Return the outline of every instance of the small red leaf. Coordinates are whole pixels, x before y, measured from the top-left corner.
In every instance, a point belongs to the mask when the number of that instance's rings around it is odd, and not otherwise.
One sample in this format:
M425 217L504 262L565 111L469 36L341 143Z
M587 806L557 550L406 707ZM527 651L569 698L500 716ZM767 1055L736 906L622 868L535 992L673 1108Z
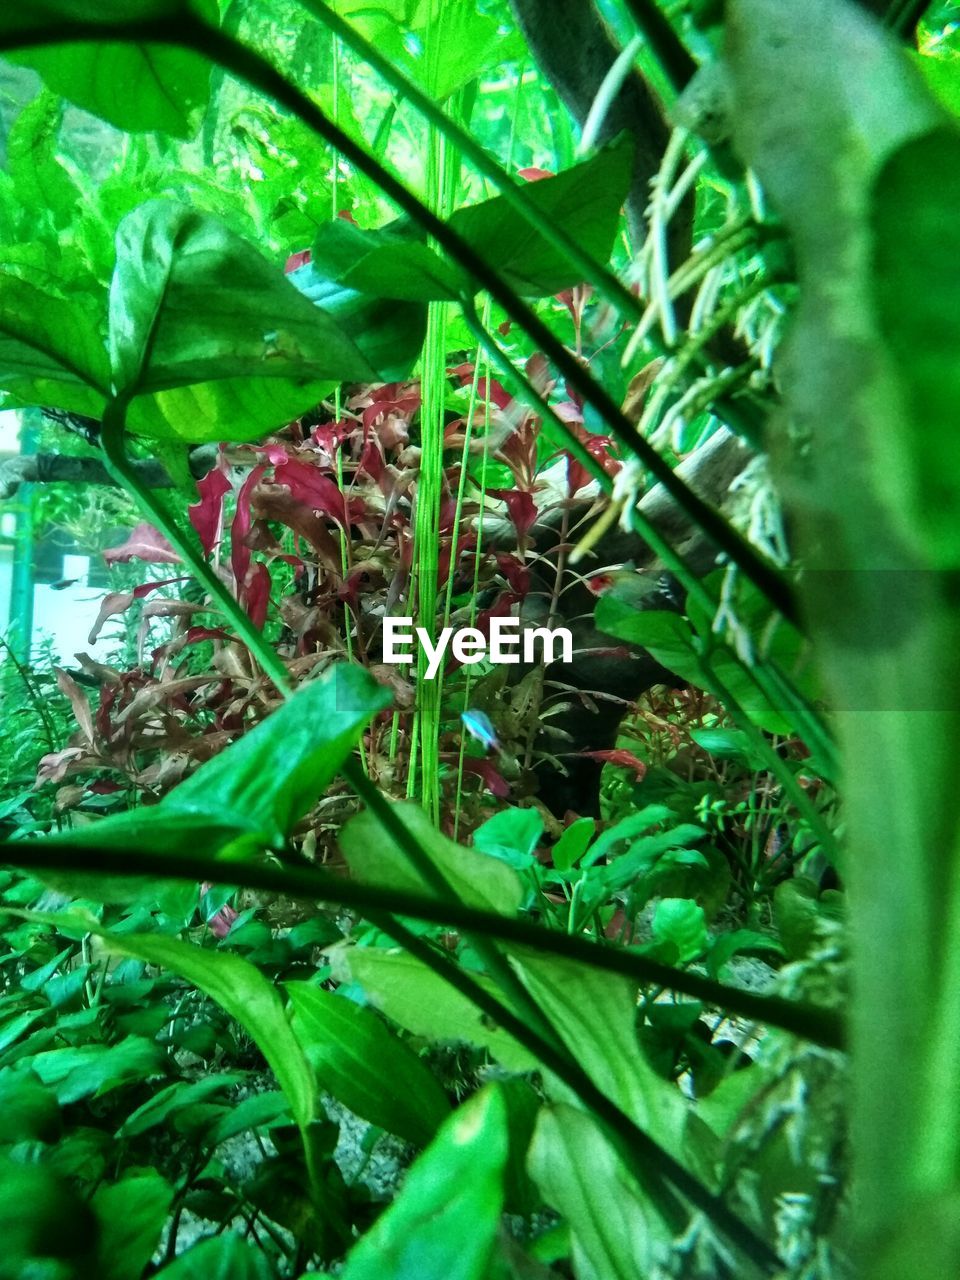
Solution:
M123 544L106 550L102 553L105 561L109 564L127 562L134 557L149 563L180 563L180 557L163 535L151 525L144 522L136 526Z
M611 749L609 750L583 751L576 753L581 756L597 760L603 763L630 769L635 773L637 781L642 781L647 771L647 765L626 749Z
M523 490L487 489L488 495L503 500L508 509L508 513L519 537L523 539L537 519L538 512L530 493Z
M188 516L199 537L204 550L209 556L222 537L222 521L224 497L232 488L230 481L218 465L197 482L197 488L200 495L200 501L188 507Z

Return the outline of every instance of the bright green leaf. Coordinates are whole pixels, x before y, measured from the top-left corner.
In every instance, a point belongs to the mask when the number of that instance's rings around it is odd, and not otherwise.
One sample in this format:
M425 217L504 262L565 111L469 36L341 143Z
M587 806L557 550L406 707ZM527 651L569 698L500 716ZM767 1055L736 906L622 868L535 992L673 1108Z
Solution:
M298 1125L304 1130L315 1118L317 1102L314 1075L288 1022L278 993L255 966L238 956L225 951L212 951L176 939L153 935L120 936L104 932L105 945L113 952L134 957L175 973L216 1001L256 1042L288 1100Z
M531 867L535 861L534 852L543 833L544 825L540 813L534 808L523 809L507 808L495 814L474 831L473 846L485 854L498 859L519 870Z
M450 1110L446 1096L430 1071L411 1049L392 1032L377 1014L346 999L305 982L286 983L294 1014L293 1030L315 1070L321 1087L358 1116L421 1147L428 1143Z
M422 810L410 803L393 807L394 814L417 841L433 865L441 871L454 892L469 906L505 914L515 914L524 898L524 889L516 872L501 861L458 845L437 831ZM434 887L420 875L406 853L380 825L372 813L365 811L350 820L341 831L340 845L354 878L364 883L438 896Z
M504 1200L504 1175L509 1150L506 1106L496 1086L488 1086L450 1115L429 1147L408 1170L401 1193L349 1254L342 1274L343 1280L407 1280L415 1274L418 1280L485 1280L494 1247Z

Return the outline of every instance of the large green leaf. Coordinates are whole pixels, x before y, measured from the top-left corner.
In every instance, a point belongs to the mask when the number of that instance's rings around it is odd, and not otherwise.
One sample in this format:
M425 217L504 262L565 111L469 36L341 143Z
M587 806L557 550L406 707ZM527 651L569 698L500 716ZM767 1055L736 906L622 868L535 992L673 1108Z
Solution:
M91 24L91 41L33 49L14 55L14 60L35 68L51 90L120 129L133 132L155 130L186 139L193 135L209 98L210 62L196 52L156 44L111 42L97 38L97 27L104 22L135 22L157 18L182 18L192 10L216 23L218 10L214 0L111 0L101 4L64 0L42 0L25 6L10 6L0 22L0 36L17 35L26 29L56 31L63 23L81 21Z
M381 380L396 381L407 377L420 354L426 331L426 307L420 301L396 301L393 294L374 289L368 294L326 278L311 261L289 274L289 281L347 333Z
M578 1063L604 1093L666 1149L677 1152L688 1106L676 1088L655 1073L640 1049L636 1033L637 985L630 979L587 968L574 961L537 954L530 950L512 947L508 951L525 984Z
M491 1084L460 1107L448 1118L432 1143L407 1172L401 1193L350 1253L342 1274L343 1280L462 1280L485 1280L495 1244L504 1201L504 1180L509 1144L506 1106L496 1086Z
M100 417L109 385L109 368L102 335L104 315L92 295L76 294L65 298L0 268L0 385L33 404L47 404Z
M382 1019L370 1009L305 982L291 982L286 984L294 1014L293 1028L324 1090L364 1119L421 1147L430 1140L449 1112L449 1104L439 1084L418 1056L386 1026Z
M633 142L625 137L588 160L553 177L531 184L527 192L528 200L540 213L556 219L583 250L601 262L609 257L619 223L620 211L630 183L633 163ZM550 294L580 282L578 271L500 196L455 212L448 224L503 275L518 292L529 297Z
M418 843L435 868L441 871L454 893L467 905L504 914L515 914L524 898L525 890L516 872L499 859L460 846L438 831L417 805L394 805L393 812ZM364 883L422 893L434 897L438 896L436 889L416 869L405 851L368 810L349 820L341 832L340 845L354 878Z
M375 230L365 230L343 220L336 220L322 226L314 242L310 266L321 276L338 282L345 288L386 298L420 301L440 299L456 299L465 288L466 278L460 270L448 263L401 220ZM294 283L303 268L294 273Z
M910 413L910 449L902 452L910 506L905 515L935 570L960 570L960 527L955 517L960 501L960 451L957 447L958 406L960 402L960 363L958 359L960 287L960 232L955 215L960 199L960 128L944 127L907 143L889 159L876 184L872 212L875 269L872 275L879 331L891 355Z
M528 1157L528 1170L547 1202L564 1216L571 1228L574 1273L583 1280L633 1280L649 1274L656 1257L656 1244L664 1240L664 1232L649 1202L591 1116L571 1106L559 1104L542 1109Z
M202 948L178 939L154 935L116 935L104 930L102 934L106 947L114 953L133 957L174 972L213 999L242 1026L257 1044L289 1102L294 1119L305 1130L316 1117L317 1091L314 1074L288 1021L279 994L255 966L233 953Z
M420 961L402 952L345 945L330 950L329 956L335 976L343 982L356 982L363 990L370 1003L411 1033L431 1040L470 1044L485 1048L509 1070L524 1071L534 1069L536 1062L511 1036L495 1025L466 998ZM480 983L492 993L501 994L490 980L479 978Z
M802 289L779 379L791 425L777 459L803 569L800 586L841 745L854 961L852 1133L861 1260L866 1273L878 1272L870 1242L912 1232L919 1198L956 1186L960 1128L951 1081L958 1075L955 976L958 970L956 876L960 802L956 779L960 726L956 695L960 652L954 565L942 573L953 536L935 513L945 494L931 466L957 440L955 400L931 421L914 413L925 397L912 383L914 361L925 379L958 338L955 306L940 313L942 335L922 322L943 303L936 271L953 269L952 171L938 163L920 179L915 159L894 154L945 120L900 47L854 5L810 0L799 24L778 0L729 0L727 38L737 150L758 175L792 237ZM942 476L947 493L955 490L954 456ZM917 1280L944 1274L918 1265ZM898 958L893 970L877 962L881 954ZM933 491L917 492L932 477Z
M91 1202L99 1227L95 1273L99 1280L127 1280L142 1273L156 1250L173 1198L173 1189L157 1172L150 1170L98 1189Z
M118 392L136 394L226 378L280 378L300 382L329 378L367 380L377 376L351 339L320 309L311 305L257 249L225 226L219 219L172 202L154 199L124 218L117 232L117 262L111 287L109 348L113 376Z

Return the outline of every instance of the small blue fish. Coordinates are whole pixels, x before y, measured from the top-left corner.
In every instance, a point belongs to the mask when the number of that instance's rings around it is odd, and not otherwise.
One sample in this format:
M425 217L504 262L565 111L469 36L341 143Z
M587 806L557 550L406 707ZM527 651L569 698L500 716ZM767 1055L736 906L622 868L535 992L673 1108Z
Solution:
M494 728L488 716L480 710L471 709L461 713L461 720L468 733L489 751L500 751L501 747Z

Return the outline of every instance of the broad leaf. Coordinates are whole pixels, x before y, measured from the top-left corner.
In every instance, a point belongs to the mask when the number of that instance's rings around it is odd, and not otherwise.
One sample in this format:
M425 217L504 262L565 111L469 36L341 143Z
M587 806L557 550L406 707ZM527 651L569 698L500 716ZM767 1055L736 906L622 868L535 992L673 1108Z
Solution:
M504 914L515 914L526 893L516 872L501 861L462 847L437 831L422 810L414 805L402 804L393 806L394 814L420 846L434 867L441 871L452 890L462 901L471 906ZM340 845L354 878L364 883L413 891L435 897L442 895L421 875L406 852L380 825L373 813L365 811L350 820L341 832Z
M535 862L534 852L543 833L544 825L540 813L535 809L507 808L495 814L475 830L473 837L474 848L519 870L533 866Z
M95 1273L99 1280L127 1280L142 1273L157 1248L173 1198L173 1190L159 1174L150 1170L98 1189L91 1202L99 1227Z
M496 1026L467 999L421 962L401 952L353 946L344 944L328 952L334 975L342 982L356 982L363 990L370 1003L412 1034L432 1040L471 1044L488 1049L492 1056L510 1070L525 1071L535 1068L535 1059L508 1034ZM491 993L497 993L497 987L482 977L479 982Z
M504 1179L508 1153L507 1108L496 1086L488 1086L450 1115L429 1147L407 1172L401 1193L350 1253L342 1274L343 1280L408 1280L414 1273L418 1280L485 1280L493 1252L504 1201Z
M655 1074L640 1049L636 1033L637 987L633 980L588 968L574 961L541 955L513 946L508 950L525 984L577 1062L605 1094L667 1149L676 1152L687 1105L675 1087Z
M345 288L381 297L420 302L438 299L456 299L465 288L466 280L462 273L424 243L405 221L399 221L375 230L364 230L344 220L334 220L321 228L314 243L311 262L315 274L337 282ZM293 277L305 268L298 268Z
M361 667L339 663L321 678L302 687L266 719L245 734L227 750L203 766L162 801L165 813L211 816L221 814L238 818L268 834L270 841L281 841L334 777L374 715L390 705L390 694Z
M629 186L633 163L633 142L623 138L585 162L548 179L532 184L526 194L531 205L561 223L569 236L598 261L604 261L610 256L619 221L620 211ZM524 296L545 296L581 282L577 270L499 196L458 211L449 218L449 226L460 234Z
M298 383L327 379L372 380L377 374L340 326L302 296L273 264L216 218L170 201L155 200L141 206L123 220L117 234L117 263L110 291L110 358L117 390L135 395L222 379L285 379Z
M382 381L400 381L408 376L420 354L426 331L426 307L418 300L397 301L390 295L374 289L369 294L322 276L311 261L287 275L289 282L334 321L351 340Z
M119 129L131 132L155 130L186 139L195 133L209 98L211 64L204 56L191 50L149 43L123 43L100 39L97 30L100 21L140 21L154 17L180 19L192 9L216 24L218 13L216 0L149 0L145 2L109 0L99 5L70 3L66 0L41 0L40 4L26 6L32 25L57 27L60 22L83 20L91 23L91 41L35 49L14 55L13 60L35 68L53 91Z
M293 1030L315 1070L321 1087L358 1116L421 1147L428 1143L450 1110L448 1100L432 1074L412 1050L391 1031L377 1014L346 999L305 982L286 983L294 1014Z
M559 1211L570 1224L574 1273L583 1280L632 1280L649 1274L656 1257L656 1246L666 1235L647 1198L590 1116L571 1106L559 1104L543 1109L535 1131L527 1166L547 1203Z

